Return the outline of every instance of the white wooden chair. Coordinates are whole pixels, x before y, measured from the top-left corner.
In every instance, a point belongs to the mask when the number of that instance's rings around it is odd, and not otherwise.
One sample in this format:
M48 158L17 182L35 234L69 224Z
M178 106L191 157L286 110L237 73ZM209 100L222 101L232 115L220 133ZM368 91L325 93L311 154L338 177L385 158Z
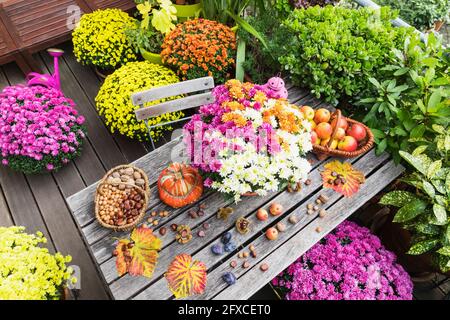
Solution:
M177 120L164 122L153 125L149 125L149 119L165 114L189 109L216 102L211 90L214 88L214 80L211 76L177 83L171 85L154 88L149 90L133 94L131 97L133 105L141 107L135 113L138 121L145 121L148 131L153 149L155 149L155 144L151 132L154 128L179 122L189 119L193 117L185 117ZM153 101L181 95L185 97L146 107L146 104Z

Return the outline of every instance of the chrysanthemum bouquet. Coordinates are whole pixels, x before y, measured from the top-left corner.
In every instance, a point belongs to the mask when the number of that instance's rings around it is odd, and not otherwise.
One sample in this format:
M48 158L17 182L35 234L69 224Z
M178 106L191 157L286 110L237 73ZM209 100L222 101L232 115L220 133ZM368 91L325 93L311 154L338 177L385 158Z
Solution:
M106 9L104 10L98 10L88 14L83 15L78 25L73 32L73 39L74 53L78 61L86 65L92 65L101 69L107 70L111 70L116 68L131 61L135 61L137 57L132 46L129 42L124 30L137 28L135 19L131 17L125 12L118 9Z
M231 80L224 85L216 87L213 92L216 99L215 103L202 106L199 111L185 127L184 140L186 144L187 153L192 165L199 168L205 177L205 185L233 197L235 201L239 201L242 195L253 194L264 196L269 192L278 190L290 183L305 181L312 166L303 156L312 149L310 131L312 126L303 116L298 107L289 103L286 99L279 99L277 93L262 86Z
M28 174L33 174L45 171L57 170L80 154L86 130L83 125L85 120L83 116L79 115L72 100L64 97L59 90L37 86L30 87L20 86L11 86L5 88L0 95L0 159L3 165L7 165L13 169Z
M118 132L123 135L142 141L148 140L148 132L144 122L137 120L134 111L139 108L133 105L131 99L132 94L150 89L156 87L168 85L179 82L179 79L173 71L163 66L144 61L145 62L132 62L123 66L107 77L96 98L96 106L101 116L103 116L112 133ZM155 125L161 122L173 121L181 118L184 114L180 112L165 114L149 120L149 125ZM156 140L161 136L164 130L170 130L171 126L162 126L152 131L152 138ZM169 98L148 103L146 106L154 105L171 99Z
M276 289L284 293L286 300L411 300L413 285L407 272L399 265L395 263L396 259L395 255L383 247L378 237L374 236L368 229L346 221L307 252L276 278L272 282Z
M218 22L204 19L194 19L180 24L166 36L162 48L161 56L164 63L176 69L178 74L183 80L194 79L206 76L213 76L217 83L224 83L228 78L235 62L236 48L236 35L229 27Z
M40 243L45 245L46 241L41 232L37 232L36 235L24 233L25 227L0 227L0 300L56 300L60 299L67 280L73 283L77 280L72 277L72 269L65 264L71 261L71 256L64 256L59 253L54 254L50 254L48 249L40 247Z

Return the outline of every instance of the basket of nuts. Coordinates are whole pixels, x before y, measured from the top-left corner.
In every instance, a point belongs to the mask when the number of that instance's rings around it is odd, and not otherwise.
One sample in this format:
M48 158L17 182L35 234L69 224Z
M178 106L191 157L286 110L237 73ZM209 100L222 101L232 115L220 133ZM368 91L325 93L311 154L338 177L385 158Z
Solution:
M95 197L95 211L96 217L100 224L105 227L117 231L130 231L144 218L150 194L150 187L148 178L144 171L131 165L122 165L114 168L107 172L98 186Z
M105 182L101 182L96 190L95 203L95 212L97 220L103 227L117 231L130 231L144 218L148 202L148 194L141 188L135 185L125 184L125 188L120 187L121 185Z
M114 168L107 172L102 181L112 184L116 185L122 190L130 188L134 185L142 189L149 195L150 191L150 187L147 175L144 171L138 168L131 165L121 165Z

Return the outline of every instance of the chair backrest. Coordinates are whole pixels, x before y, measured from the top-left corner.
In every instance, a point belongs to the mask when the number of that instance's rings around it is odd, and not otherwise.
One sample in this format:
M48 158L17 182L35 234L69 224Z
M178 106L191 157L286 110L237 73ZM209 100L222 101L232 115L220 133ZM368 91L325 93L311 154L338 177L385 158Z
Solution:
M213 103L215 99L211 91L215 86L213 77L205 77L150 89L149 90L133 94L131 99L134 106L141 107L135 111L136 116L138 121L145 121L153 148L155 148L154 142L151 135L151 131L153 128L178 122L190 119L192 117L187 117L172 121L164 122L151 126L148 123L149 119L165 114L190 109L203 105ZM176 96L183 96L183 97L147 107L145 105L150 102Z

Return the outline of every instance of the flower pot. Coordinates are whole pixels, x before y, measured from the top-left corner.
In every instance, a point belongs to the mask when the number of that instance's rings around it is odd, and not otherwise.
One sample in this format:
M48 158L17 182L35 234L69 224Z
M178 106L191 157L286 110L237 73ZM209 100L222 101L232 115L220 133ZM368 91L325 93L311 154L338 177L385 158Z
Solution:
M140 47L140 51L143 58L148 61L155 64L163 65L162 59L160 54L158 53L153 53L141 48Z
M254 197L259 195L255 192L248 192L246 193L245 193L241 196L246 197Z
M95 67L95 72L100 78L105 79L106 79L107 76L112 74L115 71L113 70L104 70L97 67Z
M439 21L435 22L434 26L434 30L437 32L439 32L442 27L443 27L444 23L444 21Z
M411 244L411 235L409 231L403 229L401 225L392 221L395 213L384 209L382 214L376 214L369 229L378 235L385 247L397 254L399 265L400 263L411 276L415 283L427 281L436 273L441 273L433 263L431 254L424 254L416 256L407 254ZM445 275L449 275L447 272Z
M177 12L176 16L181 19L180 20L180 21L184 21L197 16L203 8L202 3L196 3L198 4L186 5L180 5L174 4L175 9L176 7Z

